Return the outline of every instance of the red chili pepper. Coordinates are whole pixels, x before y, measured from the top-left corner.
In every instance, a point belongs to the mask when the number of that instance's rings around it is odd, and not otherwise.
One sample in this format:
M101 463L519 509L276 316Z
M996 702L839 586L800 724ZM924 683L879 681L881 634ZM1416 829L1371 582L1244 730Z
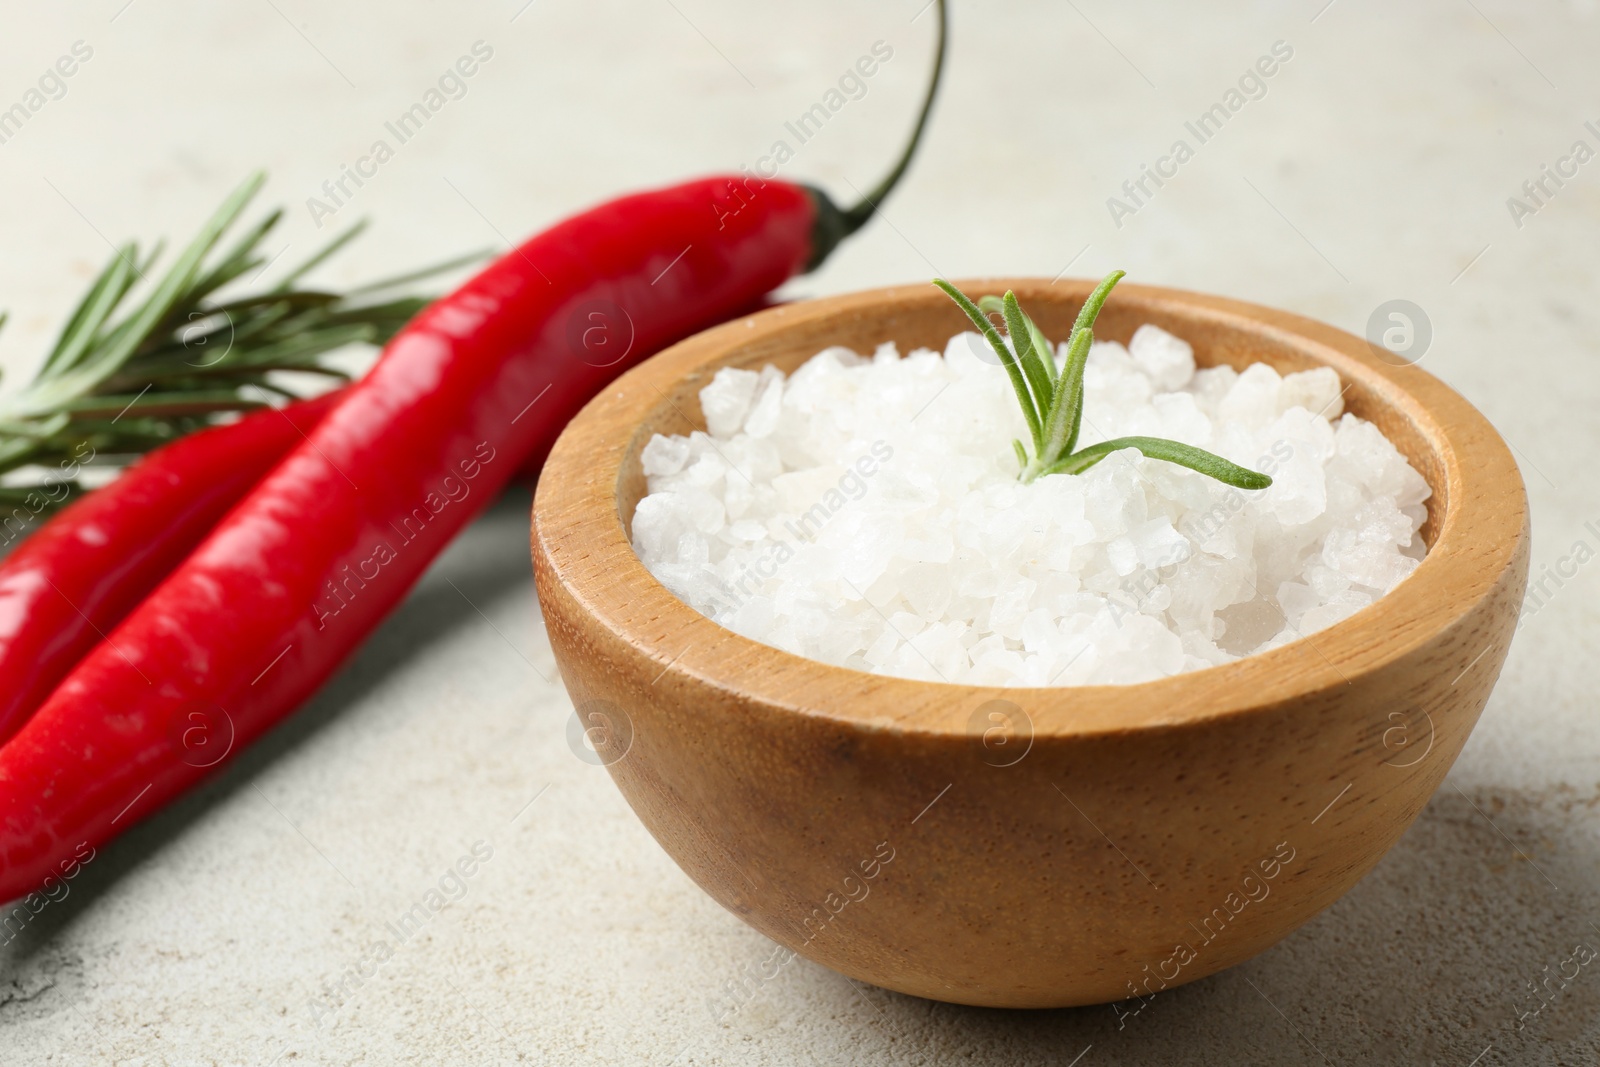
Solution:
M277 723L315 691L407 592L441 549L490 501L526 460L543 458L568 420L609 381L648 354L750 306L794 274L811 269L866 220L904 171L927 119L945 53L942 0L937 62L911 143L886 180L857 207L842 212L816 189L740 176L704 179L603 204L537 235L418 316L392 340L373 369L111 636L84 659L0 752L0 901L34 889L80 846L99 846L184 791L233 751Z
M339 400L338 393L278 409L251 414L231 424L194 433L147 455L110 484L85 496L47 521L0 563L0 677L7 681L0 693L0 743L12 736L71 669L202 541L226 512L308 433Z

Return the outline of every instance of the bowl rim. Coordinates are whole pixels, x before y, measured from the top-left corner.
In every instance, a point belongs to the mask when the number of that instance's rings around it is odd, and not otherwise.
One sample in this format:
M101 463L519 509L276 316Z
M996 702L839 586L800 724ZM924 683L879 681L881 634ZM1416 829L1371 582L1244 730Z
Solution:
M895 285L781 305L703 331L638 364L590 401L562 432L541 474L533 503L532 545L536 572L561 588L617 645L656 662L661 672L776 709L871 728L922 734L969 734L978 711L994 699L1024 706L1030 737L1082 736L1189 725L1272 708L1357 681L1394 665L1468 619L1514 565L1527 528L1526 490L1510 450L1481 413L1444 383L1414 365L1396 366L1378 359L1367 342L1317 320L1233 299L1172 288L1124 283L1112 299L1121 304L1174 306L1219 326L1292 348L1335 370L1348 388L1357 383L1408 420L1439 461L1433 494L1445 497L1433 544L1416 570L1378 600L1328 628L1232 662L1145 682L1113 685L1014 687L920 680L875 674L801 657L731 631L677 598L648 571L634 550L618 508L627 459L640 431L671 403L669 392L690 374L733 363L753 342L837 319L954 305L929 285ZM980 276L954 282L966 293L1016 290L1023 303L1055 298L1082 302L1095 280Z

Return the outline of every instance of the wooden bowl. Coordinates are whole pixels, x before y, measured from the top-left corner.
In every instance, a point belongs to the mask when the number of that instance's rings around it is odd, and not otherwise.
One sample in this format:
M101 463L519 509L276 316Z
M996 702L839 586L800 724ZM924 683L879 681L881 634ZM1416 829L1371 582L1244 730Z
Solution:
M1503 440L1468 402L1422 370L1378 360L1363 340L1298 316L1216 297L1128 284L1118 288L1100 317L1097 335L1122 340L1148 321L1191 341L1200 365L1268 363L1285 372L1330 365L1347 384L1346 409L1376 423L1432 485L1424 562L1392 592L1348 619L1289 645L1222 666L1133 686L993 688L886 678L800 658L733 634L675 598L643 566L628 542L633 509L645 491L638 455L652 434L704 429L696 393L721 366L793 368L830 344L867 352L884 340L939 350L967 320L933 287L917 284L779 307L695 336L628 372L569 424L544 468L534 503L532 545L539 600L578 721L636 813L675 861L716 900L784 947L767 959L729 961L729 983L713 997L733 1010L798 954L850 976L904 993L979 1006L1052 1007L1141 998L1251 958L1327 907L1377 863L1423 808L1461 749L1502 667L1525 587L1529 540L1524 485ZM990 278L959 283L973 297L1012 288L1050 337L1063 337L1092 283Z

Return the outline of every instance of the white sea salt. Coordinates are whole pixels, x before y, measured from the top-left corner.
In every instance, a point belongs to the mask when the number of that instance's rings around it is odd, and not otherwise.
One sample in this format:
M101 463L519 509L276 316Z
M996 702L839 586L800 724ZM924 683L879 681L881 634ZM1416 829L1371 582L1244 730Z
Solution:
M649 491L633 517L633 544L648 569L683 601L737 633L802 656L880 674L957 683L1029 686L1133 683L1214 665L1287 643L1345 618L1394 587L1419 564L1428 485L1374 425L1342 412L1341 382L1330 368L1282 376L1265 364L1197 370L1188 343L1148 324L1128 344L1096 342L1085 371L1085 419L1078 447L1129 434L1164 437L1204 448L1275 478L1266 491L1240 490L1130 449L1115 453L1082 475L1052 475L1021 485L1010 441L1028 435L1010 383L974 333L952 337L943 355L922 349L903 357L888 343L867 359L841 347L822 351L793 373L723 369L699 394L709 433L653 437L641 454Z

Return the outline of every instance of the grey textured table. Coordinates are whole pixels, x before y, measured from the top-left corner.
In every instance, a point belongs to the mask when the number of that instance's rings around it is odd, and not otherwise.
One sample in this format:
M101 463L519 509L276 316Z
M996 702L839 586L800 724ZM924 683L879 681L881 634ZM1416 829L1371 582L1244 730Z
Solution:
M108 848L0 954L0 1064L570 1063L1591 1064L1600 1058L1600 969L1528 994L1581 943L1600 949L1600 743L1594 725L1595 568L1578 566L1526 620L1486 714L1449 780L1393 854L1336 906L1254 962L1159 997L1122 1027L1109 1007L1024 1014L974 1010L889 995L800 961L735 1015L717 1022L705 1003L768 944L689 883L634 819L602 770L576 759L565 738L569 709L540 627L526 559L526 493L513 493L465 535L343 673L305 709L202 791ZM1483 409L1518 452L1535 511L1535 577L1600 539L1600 471L1576 458L1600 442L1595 227L1600 211L1600 77L1596 4L1453 0L1408 6L1353 0L1208 5L958 3L947 92L909 184L829 268L790 287L796 297L949 274L1130 271L1136 280L1208 290L1292 309L1361 332L1379 304L1404 298L1425 309L1433 337L1423 363ZM891 57L783 169L848 195L878 174L913 109L934 28L922 0L741 5L728 0L478 1L458 5L90 0L8 11L0 43L0 109L15 104L76 41L93 52L0 145L0 302L15 314L0 343L9 382L28 371L112 238L184 234L249 167L270 166L269 200L288 203L285 263L362 214L377 224L330 279L348 280L530 232L600 197L713 169L756 164L877 40ZM337 205L322 191L479 40L493 51L464 88ZM1292 52L1200 138L1189 131L1277 41ZM440 885L453 902L424 924L403 918ZM1145 163L1176 175L1130 196ZM445 875L476 848L471 877Z

